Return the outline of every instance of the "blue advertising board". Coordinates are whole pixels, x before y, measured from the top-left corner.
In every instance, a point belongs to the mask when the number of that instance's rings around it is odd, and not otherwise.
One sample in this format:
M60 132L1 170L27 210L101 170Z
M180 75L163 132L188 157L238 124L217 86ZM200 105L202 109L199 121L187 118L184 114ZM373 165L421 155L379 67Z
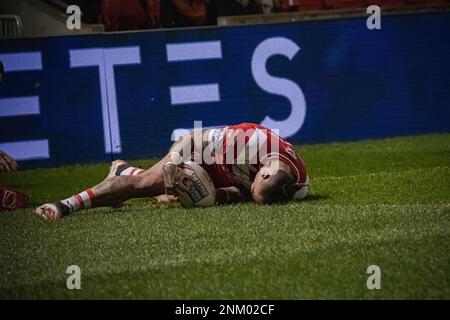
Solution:
M16 157L24 168L104 161L119 158L146 158L164 153L169 147L174 136L193 127L194 121L202 121L204 127L245 122L256 122L278 130L294 144L354 140L450 131L450 44L448 37L450 13L382 16L382 30L367 30L365 17L250 26L205 28L10 40L0 42L0 57L5 67L5 75L0 87L0 148Z

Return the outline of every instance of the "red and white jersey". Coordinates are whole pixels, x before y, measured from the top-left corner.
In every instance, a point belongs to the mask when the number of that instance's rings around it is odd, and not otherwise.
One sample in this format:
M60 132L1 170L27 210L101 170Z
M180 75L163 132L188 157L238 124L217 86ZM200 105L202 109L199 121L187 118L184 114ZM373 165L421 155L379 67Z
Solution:
M202 163L202 167L207 171L214 183L216 188L235 186L250 190L251 185L254 180L257 173L266 160L273 158L277 158L283 161L289 165L296 178L296 183L303 184L307 184L308 182L306 167L301 157L297 155L291 144L271 130L260 125L251 123L242 123L242 124L211 129L208 138L209 145L214 151L215 161L211 164Z

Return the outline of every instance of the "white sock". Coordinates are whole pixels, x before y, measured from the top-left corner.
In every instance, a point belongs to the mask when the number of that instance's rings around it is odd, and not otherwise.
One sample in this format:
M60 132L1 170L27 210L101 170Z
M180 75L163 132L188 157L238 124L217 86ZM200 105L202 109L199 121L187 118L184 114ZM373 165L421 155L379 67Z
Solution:
M136 176L141 174L145 171L139 168L133 167L128 167L128 168L124 170L119 174L122 176Z
M91 189L87 189L87 190L80 193L76 195L74 195L66 199L61 201L61 203L69 208L70 212L75 212L83 209L87 209L91 208L92 204L92 200L94 199L94 194Z

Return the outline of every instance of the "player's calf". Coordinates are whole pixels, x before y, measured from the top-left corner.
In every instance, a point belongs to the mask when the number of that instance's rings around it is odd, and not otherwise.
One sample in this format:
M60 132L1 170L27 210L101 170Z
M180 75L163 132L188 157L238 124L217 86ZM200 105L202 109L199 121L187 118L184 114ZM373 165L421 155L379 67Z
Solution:
M104 207L116 205L132 198L140 198L157 196L164 193L164 182L162 176L152 172L150 172L144 176L116 176L105 180L96 186L53 204L45 204L36 209L35 213L43 217L48 220L53 220L81 210L97 207Z

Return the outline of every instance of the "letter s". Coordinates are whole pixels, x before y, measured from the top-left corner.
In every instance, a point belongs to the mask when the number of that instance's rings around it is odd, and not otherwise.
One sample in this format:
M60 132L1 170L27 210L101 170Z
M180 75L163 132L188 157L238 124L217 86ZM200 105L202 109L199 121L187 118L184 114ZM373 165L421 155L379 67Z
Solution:
M261 89L269 93L284 96L291 102L291 113L287 119L280 121L274 120L267 115L261 124L262 125L272 129L279 129L280 134L284 137L288 137L293 135L299 131L304 123L306 111L306 104L303 92L299 86L294 82L284 78L274 77L268 74L266 67L267 60L272 56L277 54L285 56L291 61L301 48L296 43L289 39L282 37L273 37L265 40L258 45L253 53L251 65L252 73L254 80Z

